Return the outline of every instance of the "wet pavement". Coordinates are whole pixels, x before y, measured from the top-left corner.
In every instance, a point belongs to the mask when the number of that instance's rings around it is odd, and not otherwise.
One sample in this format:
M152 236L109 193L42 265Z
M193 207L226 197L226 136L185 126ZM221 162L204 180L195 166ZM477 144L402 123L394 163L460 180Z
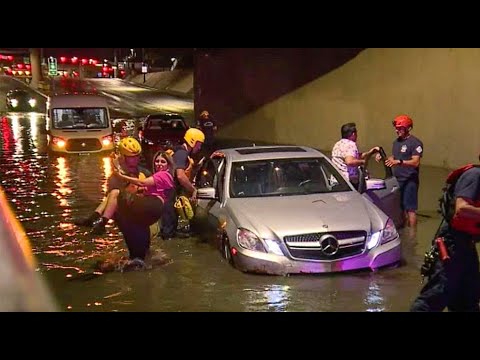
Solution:
M75 217L89 214L103 198L106 187L106 178L112 173L109 159L101 155L80 155L52 156L46 152L46 139L42 131L45 119L40 115L10 116L0 117L0 165L0 182L13 208L28 234L38 261L38 271L44 275L58 302L60 310L71 311L299 311L357 311L361 312L390 311L407 311L420 287L419 267L440 220L436 212L437 201L447 170L422 166L421 178L419 222L416 236L402 232L404 263L397 268L383 269L376 272L365 271L352 273L281 277L244 274L230 267L211 245L200 243L196 238L178 239L167 242L158 239L154 241L154 247L163 249L173 261L167 265L143 272L93 274L93 266L96 261L109 256L126 254L126 249L116 227L112 223L108 227L108 234L102 237L92 237L85 228L80 228L71 223Z

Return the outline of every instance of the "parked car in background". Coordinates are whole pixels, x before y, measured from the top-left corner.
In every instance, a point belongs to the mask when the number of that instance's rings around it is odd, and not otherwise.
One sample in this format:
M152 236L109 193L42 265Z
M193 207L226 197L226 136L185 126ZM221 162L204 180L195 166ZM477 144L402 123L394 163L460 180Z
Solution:
M184 136L188 126L181 115L174 113L163 113L161 114L153 114L146 117L144 124L139 130L139 136L146 163L151 165L154 154L158 151L170 148L183 143Z
M375 269L401 262L401 243L393 219L401 216L399 188L395 178L365 180L363 194L356 190L338 171L327 156L315 149L301 146L260 146L224 149L214 152L201 168L195 179L198 202L192 228L203 239L214 243L227 261L241 271L258 273L275 274L340 272L367 268ZM386 214L374 202L385 203L391 214Z
M15 89L7 92L6 97L6 106L8 111L23 112L43 111L45 109L39 110L40 105L36 95L34 95L30 92L20 89Z

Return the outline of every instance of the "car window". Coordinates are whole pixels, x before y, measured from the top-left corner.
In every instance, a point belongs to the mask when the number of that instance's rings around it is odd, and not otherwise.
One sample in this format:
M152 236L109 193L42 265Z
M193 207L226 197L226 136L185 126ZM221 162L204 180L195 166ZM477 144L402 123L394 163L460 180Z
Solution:
M53 122L53 127L56 129L104 129L109 127L107 112L106 108L56 108L52 110Z
M149 119L146 124L146 129L154 130L177 131L181 132L186 130L186 126L183 120L179 119L167 119L169 120L161 119Z
M257 197L314 194L317 193L331 193L348 191L352 191L348 184L333 166L326 160L322 158L310 158L306 159L280 159L261 161L233 162L230 177L230 197Z
M21 90L14 90L8 94L9 97L14 98L25 98L29 97L29 96L28 92Z
M214 187L216 186L216 167L214 162L210 158L202 167L198 174L196 178L195 184L197 188Z
M225 169L225 158L213 158L208 160L202 167L198 173L195 180L195 186L198 188L215 187L221 202L222 200L222 190L224 185Z

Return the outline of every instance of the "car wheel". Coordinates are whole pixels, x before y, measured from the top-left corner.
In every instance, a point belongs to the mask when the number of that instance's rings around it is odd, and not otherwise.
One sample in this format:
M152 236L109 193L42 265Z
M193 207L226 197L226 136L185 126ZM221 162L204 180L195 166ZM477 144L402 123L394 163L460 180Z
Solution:
M224 258L230 265L234 266L233 258L231 252L231 248L228 239L226 235L223 236L222 245L222 254Z

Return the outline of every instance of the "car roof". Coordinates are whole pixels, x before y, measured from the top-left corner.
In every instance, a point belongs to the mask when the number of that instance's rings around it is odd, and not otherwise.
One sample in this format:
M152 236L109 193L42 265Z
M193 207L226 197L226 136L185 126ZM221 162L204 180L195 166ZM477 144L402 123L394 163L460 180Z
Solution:
M325 154L316 149L304 146L254 146L250 147L243 147L222 149L217 151L223 153L234 162L239 161L249 161L269 159L299 158L319 157L323 157L327 158Z
M174 113L159 113L157 114L151 114L147 116L146 120L155 119L161 119L165 120L174 119L185 119L180 114Z
M82 94L63 94L61 95L54 95L49 97L50 108L66 108L70 107L74 108L81 107L108 107L107 99L103 96L98 95Z
M28 94L28 91L23 89L13 89L7 92L9 93L6 94L11 95L20 93L24 94Z

